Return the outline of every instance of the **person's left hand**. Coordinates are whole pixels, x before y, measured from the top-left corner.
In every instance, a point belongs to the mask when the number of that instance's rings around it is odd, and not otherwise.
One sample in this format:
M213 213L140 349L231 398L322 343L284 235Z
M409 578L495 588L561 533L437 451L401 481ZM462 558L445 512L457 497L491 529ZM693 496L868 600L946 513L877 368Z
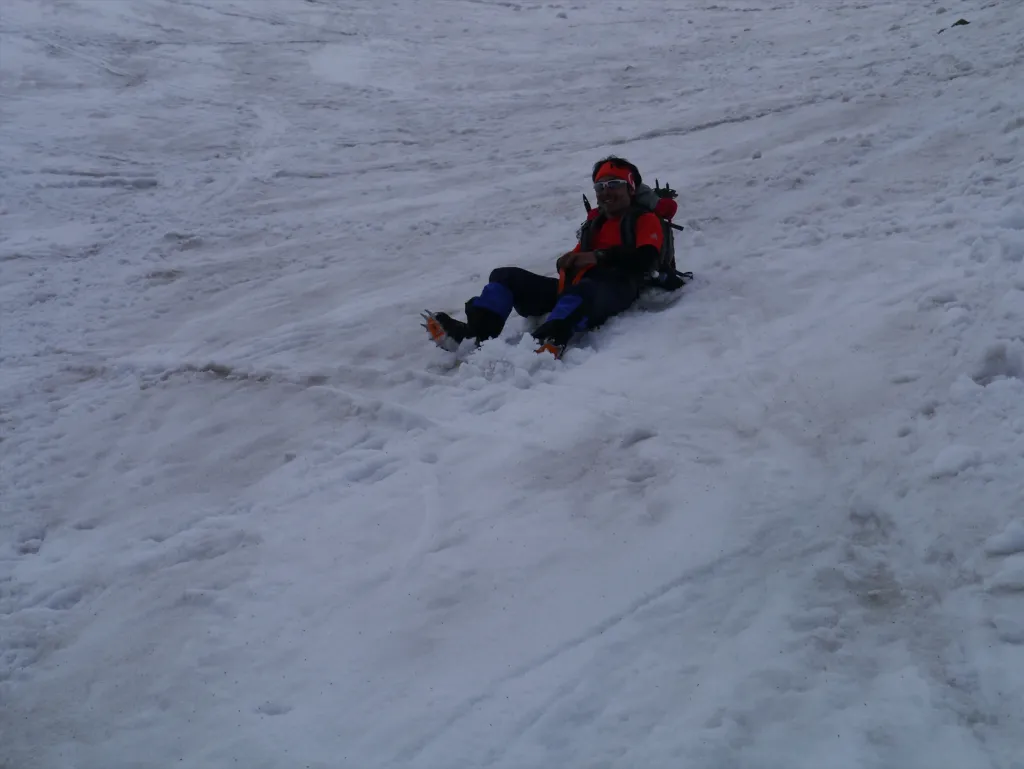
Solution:
M573 262L573 269L579 270L597 265L597 254L594 252L582 252L577 254L576 258Z
M597 264L597 258L595 252L570 252L560 257L557 263L557 268L561 271L577 271Z

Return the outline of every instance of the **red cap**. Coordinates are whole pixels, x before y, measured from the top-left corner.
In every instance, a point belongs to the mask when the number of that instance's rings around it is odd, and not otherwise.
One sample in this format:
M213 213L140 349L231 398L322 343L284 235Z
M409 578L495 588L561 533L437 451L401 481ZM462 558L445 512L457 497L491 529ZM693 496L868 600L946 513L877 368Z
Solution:
M628 168L621 167L614 165L610 162L605 162L598 170L595 176L595 180L610 176L614 178L622 179L628 182L631 190L635 189L635 181L631 172Z

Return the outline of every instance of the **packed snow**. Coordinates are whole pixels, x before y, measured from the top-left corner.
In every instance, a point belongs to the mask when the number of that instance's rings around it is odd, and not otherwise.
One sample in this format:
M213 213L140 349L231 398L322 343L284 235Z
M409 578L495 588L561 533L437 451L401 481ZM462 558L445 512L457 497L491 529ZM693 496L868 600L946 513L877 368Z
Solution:
M2 435L0 578L0 765L3 769L350 768L1023 769L1024 743L1024 8L1018 0L980 2L500 2L489 0L135 0L131 2L5 0L0 17L0 332ZM417 327L422 309L459 312L494 267L514 264L552 275L555 258L573 245L593 162L614 152L680 191L679 265L697 276L678 296L650 295L557 360L535 354L522 318L459 365Z

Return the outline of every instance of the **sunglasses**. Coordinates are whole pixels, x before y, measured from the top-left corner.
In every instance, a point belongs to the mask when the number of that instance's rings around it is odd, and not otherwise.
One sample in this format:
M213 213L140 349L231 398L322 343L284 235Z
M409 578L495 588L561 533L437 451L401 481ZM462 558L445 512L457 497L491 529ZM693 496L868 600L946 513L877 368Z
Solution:
M628 188L629 184L628 181L620 179L614 179L614 180L594 182L594 188L597 193L605 190L614 190Z

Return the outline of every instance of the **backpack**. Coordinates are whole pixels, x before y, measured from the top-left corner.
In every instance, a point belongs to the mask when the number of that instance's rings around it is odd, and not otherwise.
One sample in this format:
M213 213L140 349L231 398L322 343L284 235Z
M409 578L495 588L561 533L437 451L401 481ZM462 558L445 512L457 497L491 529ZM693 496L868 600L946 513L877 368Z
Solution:
M640 181L636 186L632 211L622 219L621 240L624 246L635 247L635 226L637 218L644 213L655 213L662 225L662 246L655 269L645 278L645 285L669 291L678 290L693 278L693 272L681 272L677 269L674 244L674 230L683 231L683 227L670 221L678 209L675 199L679 194L669 186L661 187L658 179L653 189ZM586 247L586 241L599 230L605 219L598 209L592 207L587 197L582 195L587 217L577 233L578 241Z

